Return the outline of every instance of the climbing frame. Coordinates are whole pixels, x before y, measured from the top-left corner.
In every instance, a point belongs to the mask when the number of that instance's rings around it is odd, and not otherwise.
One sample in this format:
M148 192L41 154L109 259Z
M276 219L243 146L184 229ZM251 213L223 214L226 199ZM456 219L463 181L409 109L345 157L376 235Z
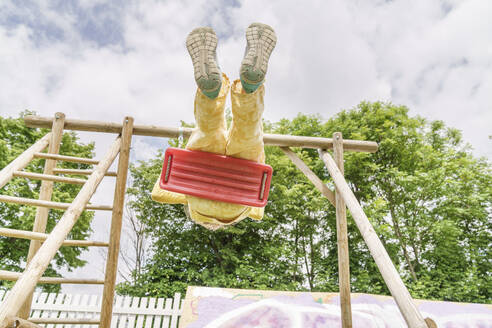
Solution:
M6 327L7 321L16 316L26 319L30 311L31 296L37 283L95 283L104 284L103 299L99 327L110 327L119 250L123 208L131 140L132 135L137 135L172 138L180 136L189 137L193 130L189 128L174 128L144 125L134 125L131 117L125 118L123 124L93 121L66 119L64 113L57 113L54 118L28 116L24 118L27 126L35 128L51 128L52 131L39 140L0 172L0 189L15 176L43 180L39 201L0 195L0 201L36 206L38 207L34 232L16 231L9 229L0 229L0 235L32 239L28 265L22 274L0 271L0 279L17 280L7 300L0 305L0 328ZM379 148L376 142L343 139L341 133L335 133L333 138L328 138L264 134L264 144L278 146L326 198L336 207L342 320L343 328L351 327L350 282L346 215L344 208L348 208L408 326L412 328L426 328L427 324L419 312L392 262L368 219L343 176L343 151L374 152ZM60 246L74 244L87 243L93 246L108 247L108 256L104 281L82 279L78 280L70 279L41 277ZM119 135L101 161L58 155L60 138L64 130L69 130L114 133ZM112 221L109 242L74 241L66 240L68 234L84 209L112 210ZM289 147L313 148L318 150L323 161L335 184L335 191L330 190ZM88 202L103 177L117 175L113 206L89 205ZM51 193L53 182L84 184L82 188L71 204L51 202ZM50 234L45 234L45 217L49 208L66 209L66 212ZM56 168L56 163L59 159L98 165L92 170L71 170ZM22 171L33 158L47 158L43 175ZM86 180L62 177L55 174L86 174L90 177ZM117 173L107 171L118 154L120 154ZM326 150L334 150L334 159ZM41 152L49 146L48 153Z

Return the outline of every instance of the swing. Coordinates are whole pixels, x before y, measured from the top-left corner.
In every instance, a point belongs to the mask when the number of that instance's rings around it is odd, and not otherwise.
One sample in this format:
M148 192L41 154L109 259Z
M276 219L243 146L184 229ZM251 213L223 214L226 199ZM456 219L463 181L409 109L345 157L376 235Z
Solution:
M183 194L224 202L246 205L256 207L264 207L267 202L273 169L271 166L247 160L200 151L194 151L171 147L166 149L162 172L159 184L162 189Z

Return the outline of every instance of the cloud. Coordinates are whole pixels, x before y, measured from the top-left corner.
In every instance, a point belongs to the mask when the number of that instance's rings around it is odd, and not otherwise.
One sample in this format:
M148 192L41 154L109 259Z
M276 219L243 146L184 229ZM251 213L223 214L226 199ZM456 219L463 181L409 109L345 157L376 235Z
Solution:
M14 115L27 107L43 115L51 115L57 111L65 111L69 117L116 121L120 121L124 115L132 115L140 123L176 126L180 120L193 121L192 111L195 86L191 66L184 44L187 33L195 26L212 25L219 36L219 60L224 71L236 79L244 47L244 30L252 21L264 21L275 27L279 42L272 56L267 83L265 118L274 121L282 117L294 117L298 112L321 113L326 119L344 108L350 108L363 100L386 100L409 106L412 113L433 119L440 119L464 131L465 138L477 149L477 154L491 156L488 135L492 133L486 124L492 120L488 93L491 88L491 35L490 2L477 0L461 1L328 1L312 1L301 4L294 1L271 1L266 4L258 0L237 2L201 0L197 1L85 2L65 1L54 4L33 3L23 6L3 1L0 17L0 65L2 72L0 82L5 87L0 94L0 109L3 114Z
M270 62L267 85L265 118L271 121L294 117L298 112L319 113L327 119L342 109L351 108L363 100L385 100L409 106L411 114L441 120L463 131L465 140L471 143L477 155L492 157L491 136L492 108L490 95L492 91L492 2L479 0L403 1L360 0L264 1L257 0L239 1L204 0L192 1L90 1L27 2L1 1L0 10L0 115L15 116L24 109L31 109L44 116L51 116L58 111L65 112L68 118L88 119L121 122L124 116L131 115L137 124L177 126L181 120L193 122L193 100L195 89L192 66L184 45L187 34L196 26L212 25L219 36L218 54L221 67L232 79L237 78L245 44L244 30L251 22L260 21L272 25L278 34L278 43ZM165 141L148 138L135 138L131 160L148 159L165 146ZM115 138L111 135L81 133L82 141L96 141L98 158ZM111 202L111 192L97 192L98 202Z

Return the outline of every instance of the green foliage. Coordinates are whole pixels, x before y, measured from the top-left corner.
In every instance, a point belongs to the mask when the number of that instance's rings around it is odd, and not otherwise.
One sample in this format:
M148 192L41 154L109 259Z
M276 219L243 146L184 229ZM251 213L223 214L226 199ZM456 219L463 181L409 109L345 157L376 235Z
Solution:
M22 117L16 119L0 117L0 170L8 164L39 139L46 134L49 130L32 129L25 126ZM29 241L15 238L0 237L0 269L11 271L23 271L29 248ZM32 231L36 211L35 207L4 203L0 203L0 227ZM80 259L80 255L84 248L80 247L62 247L46 271L45 276L59 276L58 269L65 268L69 270L85 265L85 261ZM13 178L4 188L0 189L0 194L28 198L38 198L41 184L40 180L30 180L22 178ZM84 145L79 142L74 132L66 132L63 136L59 154L86 157L93 157L94 144ZM81 187L77 185L54 183L52 201L70 203ZM93 216L93 212L84 211L70 234L68 239L86 239L91 232L90 225ZM50 232L62 216L63 211L50 209L46 232ZM45 160L35 159L26 167L24 171L43 173L44 164ZM57 167L82 169L90 167L83 164L64 162L59 162ZM47 291L59 291L59 285L41 285ZM10 287L12 283L1 280L0 287Z
M491 165L484 159L473 158L469 148L464 145L459 131L447 127L440 121L429 122L421 117L409 117L407 107L377 102L362 103L354 109L343 111L324 123L319 116L298 115L295 119L265 124L265 132L331 138L334 132L340 131L345 139L371 140L379 143L379 150L374 154L345 152L345 176L413 296L420 298L475 302L491 302L491 265L490 261L492 178ZM186 218L182 205L162 205L150 200L150 191L160 172L161 160L155 159L132 167L133 186L128 191L133 199L131 205L140 219L146 223L152 242L152 258L135 282L119 285L118 292L127 294L171 296L175 291L184 292L187 285L290 290L337 291L338 283L335 213L332 206L276 147L266 147L267 161L274 169L271 191L264 219L259 222L247 220L222 231L212 232L194 224ZM352 291L381 294L389 293L350 214L348 221ZM333 185L315 149L295 149L299 156L333 189Z

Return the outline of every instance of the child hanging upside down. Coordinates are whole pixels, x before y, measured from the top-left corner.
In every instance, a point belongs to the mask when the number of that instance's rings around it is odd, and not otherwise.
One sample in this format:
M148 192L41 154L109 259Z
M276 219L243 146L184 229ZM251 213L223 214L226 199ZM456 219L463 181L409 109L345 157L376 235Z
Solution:
M217 36L211 27L202 27L194 29L187 37L186 46L193 62L195 79L198 87L195 98L194 109L196 128L190 137L185 149L202 151L245 159L263 163L265 159L264 152L262 120L264 92L264 81L270 56L276 44L276 34L270 26L259 23L253 23L246 29L246 50L240 69L240 79L234 81L231 85L227 76L221 72L216 59ZM189 216L197 223L211 230L236 223L247 217L259 220L263 217L264 208L215 201L177 193L161 189L157 180L152 192L152 199L159 202L173 204L181 203L188 207ZM232 124L227 132L224 112L226 98L231 89L232 113Z

